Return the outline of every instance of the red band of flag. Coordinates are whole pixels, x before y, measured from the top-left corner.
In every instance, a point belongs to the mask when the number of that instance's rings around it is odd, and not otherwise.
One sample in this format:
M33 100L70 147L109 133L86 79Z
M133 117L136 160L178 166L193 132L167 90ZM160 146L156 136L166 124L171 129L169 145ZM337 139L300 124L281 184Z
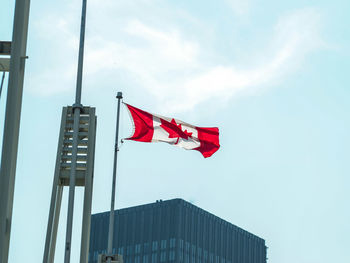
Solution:
M220 148L219 139L219 129L216 127L206 128L208 127L198 127L173 118L163 117L158 115L152 114L127 104L125 104L129 111L133 124L133 132L132 136L125 139L143 142L164 142L189 150L196 150L202 153L205 158L209 157L213 154Z

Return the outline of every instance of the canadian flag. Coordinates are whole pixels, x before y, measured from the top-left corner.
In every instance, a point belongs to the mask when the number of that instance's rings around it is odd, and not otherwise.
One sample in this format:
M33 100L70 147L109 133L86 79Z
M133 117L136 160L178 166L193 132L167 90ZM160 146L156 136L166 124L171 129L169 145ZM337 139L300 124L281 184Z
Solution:
M133 132L132 136L125 139L143 142L164 142L189 150L196 150L202 153L205 158L209 157L213 154L220 148L219 141L219 129L216 127L209 128L197 127L179 120L173 118L163 117L158 115L152 114L132 106L124 103L129 111L133 124Z

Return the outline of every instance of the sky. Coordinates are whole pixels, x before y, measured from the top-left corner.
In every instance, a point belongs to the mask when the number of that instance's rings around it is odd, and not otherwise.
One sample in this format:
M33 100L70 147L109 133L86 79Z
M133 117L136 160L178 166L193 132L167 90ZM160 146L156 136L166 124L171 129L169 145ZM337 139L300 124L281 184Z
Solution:
M113 159L116 112L116 93L122 90L125 102L148 111L182 120L197 126L219 127L221 149L206 160L197 151L188 151L162 143L150 144L127 141L120 146L118 161L116 207L120 208L153 202L159 199L182 198L264 239L268 247L267 254L269 263L350 263L350 209L350 177L349 100L350 36L349 1L335 0L285 1L267 0L168 1L152 0L106 1L88 0L82 103L95 108L98 115L92 213L109 210ZM62 107L74 104L81 7L81 1L74 0L50 1L31 1L26 64L9 262L22 263L24 254L27 262L42 262ZM72 262L79 262L82 201L83 193L81 188L76 188ZM0 40L11 40L15 1L3 0L0 12ZM65 189L56 252L56 262L63 262L68 194ZM121 137L128 137L131 132L131 123L124 107L121 113ZM3 128L8 74L0 101L0 122Z

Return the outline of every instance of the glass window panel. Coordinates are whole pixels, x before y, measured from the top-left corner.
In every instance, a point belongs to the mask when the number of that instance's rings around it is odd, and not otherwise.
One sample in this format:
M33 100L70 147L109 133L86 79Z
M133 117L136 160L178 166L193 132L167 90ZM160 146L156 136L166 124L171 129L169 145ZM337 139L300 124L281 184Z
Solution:
M181 249L179 253L179 259L181 263L183 260L183 252Z
M166 249L167 244L167 240L161 240L161 249Z
M152 253L152 263L157 263L157 254L156 253Z
M160 255L160 262L165 262L166 260L166 251L162 251Z
M180 238L179 243L180 249L183 249L183 240L181 239Z
M188 242L185 243L185 248L187 252L190 250L190 243Z
M158 248L158 242L157 241L153 241L152 244L152 251L156 251Z
M170 248L174 248L176 245L176 239L175 238L171 238L170 241Z
M207 260L208 256L208 251L204 250L204 259Z
M149 243L144 243L143 252L146 253L144 252L149 252Z

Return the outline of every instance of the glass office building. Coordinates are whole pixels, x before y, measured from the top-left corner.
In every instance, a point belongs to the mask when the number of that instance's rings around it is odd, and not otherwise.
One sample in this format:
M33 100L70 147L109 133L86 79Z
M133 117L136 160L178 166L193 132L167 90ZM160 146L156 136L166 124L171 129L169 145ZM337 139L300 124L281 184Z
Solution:
M123 255L124 263L266 263L266 248L264 240L192 204L181 199L173 199L144 205L122 209L115 211L115 222L113 252ZM89 257L89 263L96 263L99 254L106 253L108 236L109 212L92 215Z

